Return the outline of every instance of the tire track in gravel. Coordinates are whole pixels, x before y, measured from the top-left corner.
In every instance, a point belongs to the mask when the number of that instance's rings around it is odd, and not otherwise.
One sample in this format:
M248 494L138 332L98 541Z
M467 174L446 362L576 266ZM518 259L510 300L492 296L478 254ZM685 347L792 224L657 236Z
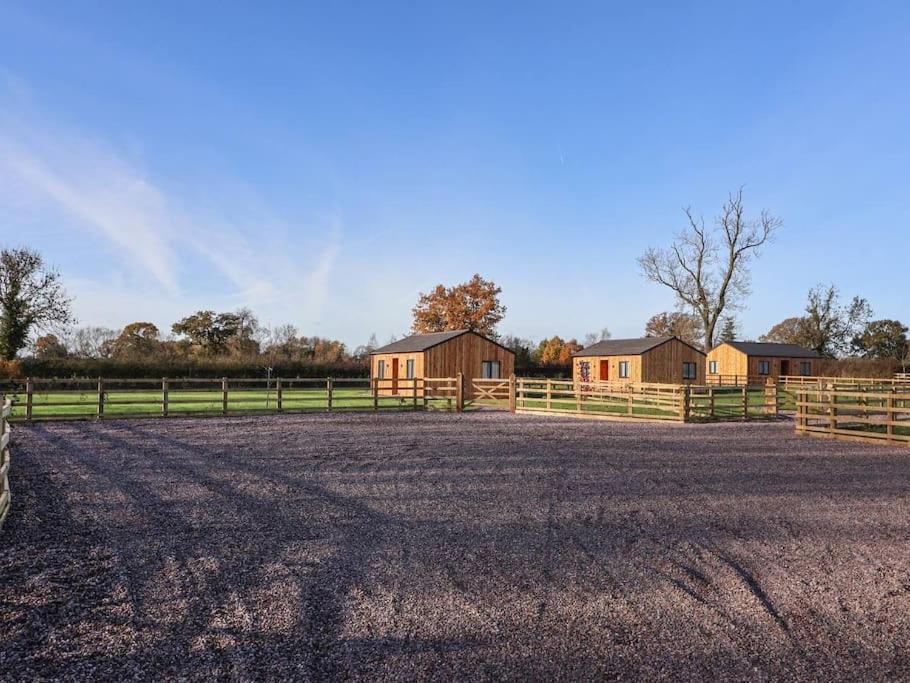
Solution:
M49 425L66 441L53 450L32 442L22 450L67 451L58 468L47 468L64 497L85 491L89 498L73 514L99 528L99 545L127 545L138 576L174 555L192 569L189 555L209 553L221 563L209 574L179 570L189 583L174 590L214 602L189 631L239 639L232 652L194 652L175 663L151 646L182 653L177 630L140 646L146 678L402 679L784 678L903 678L910 673L904 646L910 631L899 610L908 600L905 554L897 546L906 536L910 472L896 451L795 440L781 429L734 425L692 430L505 416L415 416L321 416ZM117 566L102 558L87 576L72 579L74 599L97 599L90 584L115 589ZM33 661L35 678L88 677L88 670L52 653ZM258 607L280 611L291 600L295 610L288 629L271 635L259 629ZM93 659L97 677L123 679L137 676L113 653ZM325 555L281 553L301 538ZM269 559L291 577L273 585L264 572ZM10 576L17 591L34 600L20 568ZM288 587L259 603L254 591L270 585ZM106 505L101 496L131 486L131 495ZM0 650L0 668L20 661L21 654ZM775 614L812 657L802 659ZM151 593L138 601L139 618L149 620ZM55 544L69 532L44 527L43 534ZM814 630L839 609L830 635ZM97 621L120 618L99 601ZM95 429L116 439L92 448ZM825 582L832 567L844 585ZM38 543L29 549L39 562L44 551ZM882 551L880 571L867 565ZM158 530L170 538L156 550ZM535 606L545 600L544 613L535 619ZM116 504L131 513L118 521ZM96 533L61 523L81 535ZM78 653L82 641L65 644ZM209 629L213 613L223 620ZM40 459L29 452L20 462Z
M334 508L353 516L354 521L345 525L345 534L336 553L318 567L306 585L300 587L308 597L306 607L297 627L312 639L306 644L308 671L314 680L330 679L336 680L348 674L345 665L343 631L344 599L350 587L362 583L368 559L383 542L381 527L399 523L355 500L327 490L314 482L273 472L266 473L251 467L250 458L239 458L229 453L222 453L218 456L230 463L233 470L250 473L288 485L295 486ZM186 447L181 441L165 436L162 440L178 449ZM271 510L272 504L264 504L262 509ZM370 467L372 463L361 463L362 467ZM272 529L280 525L272 524L266 528Z

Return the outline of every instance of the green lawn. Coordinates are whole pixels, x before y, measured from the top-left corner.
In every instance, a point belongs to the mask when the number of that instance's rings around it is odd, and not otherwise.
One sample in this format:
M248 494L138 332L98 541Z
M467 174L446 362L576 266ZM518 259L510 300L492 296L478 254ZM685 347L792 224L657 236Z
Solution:
M97 416L98 396L96 391L76 391L34 392L32 415L34 419L60 418L89 418ZM152 415L162 415L162 391L112 391L105 391L104 417ZM217 414L223 411L221 390L205 389L169 390L169 411L170 415ZM228 413L265 411L277 411L277 392L263 390L231 390L228 395ZM328 392L324 387L283 389L282 405L283 411L326 411L328 407ZM373 410L374 400L369 388L342 387L333 389L332 410ZM384 410L414 408L413 397L400 398L380 396L377 402L378 408ZM25 393L7 394L13 401L13 419L22 419L26 416ZM446 408L448 402L444 399L430 399L428 408ZM423 409L423 399L418 397L417 406ZM51 405L56 403L67 403L73 405Z

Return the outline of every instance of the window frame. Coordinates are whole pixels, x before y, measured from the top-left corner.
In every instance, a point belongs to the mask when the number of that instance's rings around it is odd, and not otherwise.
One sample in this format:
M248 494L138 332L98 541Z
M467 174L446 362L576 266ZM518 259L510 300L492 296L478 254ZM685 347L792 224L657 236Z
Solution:
M631 361L619 361L618 366L618 377L621 379L629 379L631 374Z
M762 376L766 376L770 375L771 365L771 360L759 360L757 365L758 371L758 375Z
M697 362L687 361L683 361L682 366L682 378L685 380L693 380L697 379ZM691 368L691 374L689 374L687 370Z
M377 376L376 374L377 379L385 379L385 360L381 359L377 361Z
M715 375L719 374L718 371L718 360L710 360L709 363L709 374Z
M800 376L812 376L812 361L800 361Z
M483 360L481 363L481 379L502 379L502 363L498 360ZM493 371L494 367L496 369L496 373L494 377Z
M406 379L415 379L415 368L416 364L414 359L406 359Z

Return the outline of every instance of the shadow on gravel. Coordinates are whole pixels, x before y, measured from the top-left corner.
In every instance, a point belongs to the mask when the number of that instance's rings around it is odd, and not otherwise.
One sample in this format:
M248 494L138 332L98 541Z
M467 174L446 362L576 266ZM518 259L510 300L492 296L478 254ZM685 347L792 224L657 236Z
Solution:
M28 677L349 678L474 678L723 675L736 678L813 675L834 666L853 675L910 673L906 653L910 625L898 616L910 607L907 548L910 482L908 462L885 451L794 440L786 427L754 426L688 431L580 424L574 421L524 420L520 439L511 416L476 415L459 418L433 416L86 423L30 426L17 434L15 508L0 545L0 669L25 671Z

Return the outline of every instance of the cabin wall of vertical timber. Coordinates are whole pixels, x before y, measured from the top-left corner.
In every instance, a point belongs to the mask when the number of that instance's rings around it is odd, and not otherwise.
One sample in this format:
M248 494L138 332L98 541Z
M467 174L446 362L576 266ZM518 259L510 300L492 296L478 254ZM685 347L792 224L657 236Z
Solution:
M713 375L738 376L743 377L749 375L748 364L748 356L744 353L733 347L727 344L721 344L710 351L707 355L707 361L710 369L711 362L717 362L717 373L708 373L709 377Z
M721 344L711 351L707 357L709 368L712 361L717 361L717 373L709 373L709 378L713 375L742 376L754 381L778 380L781 375L816 375L818 358L799 356L790 356L784 357L778 356L750 355L727 344ZM768 363L768 373L760 373L760 363L764 361ZM808 364L808 372L803 372L802 367L803 362ZM786 363L789 368L784 368ZM782 368L787 370L782 373Z
M473 392L470 380L482 378L482 362L487 361L498 361L500 365L500 378L508 378L514 371L514 353L476 334L467 333L433 347L425 351L427 377L454 377L460 372L464 374L465 382L464 395L467 400L473 398Z
M435 378L456 377L459 372L463 373L465 380L464 395L467 400L473 398L471 379L482 378L482 362L487 361L498 361L500 365L500 378L507 379L514 371L514 353L474 333L466 333L419 352L384 353L371 355L371 378L379 378L379 362L384 361L384 380L379 389L379 396L401 396L405 398L413 397L413 384L408 381L400 381L397 387L391 383L394 360L398 358L399 380L405 380L408 359L415 360L414 375L419 378ZM416 395L423 397L423 386Z
M378 354L371 357L371 378L392 379L393 360L397 358L399 363L399 380L407 380L407 360L414 360L414 375L418 378L425 378L425 352L411 352L407 353ZM385 396L400 395L404 397L413 397L414 384L410 381L401 381L395 387L391 381L380 382L379 394ZM384 361L384 376L380 377L379 371L380 361ZM423 388L418 382L418 396L423 397Z
M706 358L704 353L677 339L672 339L638 355L580 356L573 358L573 381L582 382L582 363L588 362L588 381L610 381L636 383L705 384ZM683 379L683 362L696 363L696 377L692 379ZM629 362L629 377L620 377L620 366L622 362ZM601 363L605 359L609 364L607 377L601 377Z

